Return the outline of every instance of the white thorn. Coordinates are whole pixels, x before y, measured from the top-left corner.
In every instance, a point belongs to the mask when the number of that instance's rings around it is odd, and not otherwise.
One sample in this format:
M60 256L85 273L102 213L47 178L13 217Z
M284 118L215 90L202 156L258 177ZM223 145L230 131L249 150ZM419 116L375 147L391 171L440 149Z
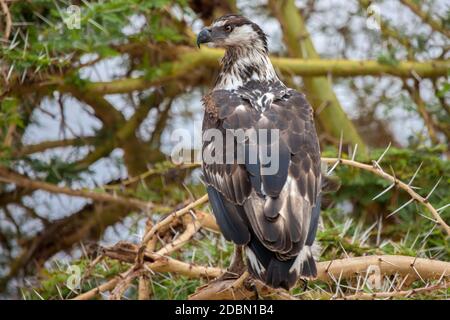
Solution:
M442 179L442 177L439 178L439 179L432 189L425 198L426 199L428 200L429 196L430 197L437 187Z
M393 215L401 210L415 200L412 198L404 204L393 212L388 215L387 218L391 217Z
M339 160L335 162L335 163L332 167L327 173L327 177L328 176L332 173L339 163L340 162Z
M387 188L373 198L372 201L378 198L390 190L395 186L395 183L392 184Z
M438 212L442 211L448 207L450 206L450 202L449 204L447 204L441 207L436 210Z
M382 159L385 155L389 149L391 145L391 142L390 142L387 147L376 162L378 163L381 162Z
M421 167L423 163L422 161L412 177L411 178L409 182L408 181L408 186L410 186L418 173L421 168Z
M355 160L356 152L357 152L358 144L355 144L355 145L351 159L353 162Z
M429 217L428 217L424 215L419 212L417 213L424 218L425 218L435 223L439 222L438 221Z
M338 154L338 158L340 161L342 153L343 137L343 131L341 131L339 146Z

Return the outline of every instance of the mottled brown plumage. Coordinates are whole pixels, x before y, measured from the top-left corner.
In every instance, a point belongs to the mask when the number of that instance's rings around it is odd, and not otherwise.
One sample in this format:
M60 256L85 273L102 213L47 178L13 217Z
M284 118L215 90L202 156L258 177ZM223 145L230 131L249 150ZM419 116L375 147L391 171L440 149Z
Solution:
M245 245L249 270L252 274L274 287L291 288L300 276L316 276L315 264L310 250L314 240L320 211L321 169L319 144L314 124L312 109L302 93L286 87L275 74L267 57L257 55L267 55L265 36L261 36L262 32L255 24L248 22L249 28L255 28L255 35L262 38L258 47L254 48L246 43L227 41L227 51L219 77L224 85L216 85L215 89L203 98L205 110L203 131L214 129L220 132L225 141L228 129L239 129L246 133L259 132L263 129L277 129L279 134L279 140L273 134L268 136L268 141L235 138L233 143L235 148L205 140L203 144L203 151L221 155L225 162L227 153L234 160L230 163L203 163L203 173L213 211L225 238L239 245ZM279 168L274 174L264 174L264 164L262 150L267 146L270 152L278 150ZM247 18L233 16L221 19L216 28L238 21L240 26L246 25ZM249 162L250 152L258 150L257 162ZM242 40L241 32L234 36ZM237 150L243 150L244 160ZM251 30L247 28L244 34L250 34Z

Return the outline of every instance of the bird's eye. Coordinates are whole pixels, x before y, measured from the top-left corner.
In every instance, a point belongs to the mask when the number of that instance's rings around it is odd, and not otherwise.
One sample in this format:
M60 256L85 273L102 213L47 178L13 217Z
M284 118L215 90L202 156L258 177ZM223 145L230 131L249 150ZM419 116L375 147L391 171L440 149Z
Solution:
M232 30L233 29L231 25L226 25L224 28L226 32L231 32Z

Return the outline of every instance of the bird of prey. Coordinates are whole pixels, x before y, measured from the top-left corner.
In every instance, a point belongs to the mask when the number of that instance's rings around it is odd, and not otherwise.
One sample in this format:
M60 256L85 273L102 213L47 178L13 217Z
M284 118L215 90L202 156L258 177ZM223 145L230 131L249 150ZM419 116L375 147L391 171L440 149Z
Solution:
M197 38L197 45L208 43L213 46L225 48L225 54L221 62L221 67L213 89L203 97L204 110L203 133L212 130L220 133L226 143L218 144L216 139L203 139L203 157L202 170L212 210L225 239L235 242L236 247L230 271L236 270L238 266L245 266L242 261L244 252L248 270L251 275L274 288L291 288L300 277L316 277L317 271L311 248L315 238L320 211L321 187L321 164L319 143L314 124L312 108L302 93L288 87L279 79L269 58L266 34L259 26L243 16L231 14L217 19L208 27L203 28ZM245 132L278 132L264 140L258 134L256 139L249 139L252 135L247 135L242 139L235 136L231 144L226 139L229 130L241 130ZM268 149L268 154L276 152L277 170L267 170L268 164L264 160L264 148ZM216 155L221 153L223 161L205 161L205 153ZM243 147L243 157L239 156L239 147Z

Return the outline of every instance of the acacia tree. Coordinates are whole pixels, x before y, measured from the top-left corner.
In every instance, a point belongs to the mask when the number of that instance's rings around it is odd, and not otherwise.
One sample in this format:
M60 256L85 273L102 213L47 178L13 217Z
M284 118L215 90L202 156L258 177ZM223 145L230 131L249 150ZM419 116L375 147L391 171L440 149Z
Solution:
M230 246L224 241L210 213L195 163L176 165L170 162L170 132L179 127L191 128L202 112L199 98L213 82L223 50L195 47L195 31L224 13L241 12L258 21L271 38L272 62L285 83L305 93L313 105L324 158L330 173L339 177L342 186L338 192L329 194L322 213L322 227L318 234L321 250L318 279L289 293L268 288L254 281L260 296L282 298L383 298L408 296L439 298L448 290L444 280L449 276L449 213L446 209L450 201L448 151L450 117L448 71L449 8L440 1L410 1L346 4L323 1L268 1L255 5L249 2L195 0L31 1L0 0L1 59L0 64L1 129L0 206L0 293L28 298L94 298L107 291L110 298L184 298L221 273L229 260ZM248 298L254 295L245 278L235 283L213 283L194 294L192 298ZM376 265L384 283L376 288L367 285L368 268ZM396 7L397 16L389 16L390 6ZM76 285L70 285L76 269Z

